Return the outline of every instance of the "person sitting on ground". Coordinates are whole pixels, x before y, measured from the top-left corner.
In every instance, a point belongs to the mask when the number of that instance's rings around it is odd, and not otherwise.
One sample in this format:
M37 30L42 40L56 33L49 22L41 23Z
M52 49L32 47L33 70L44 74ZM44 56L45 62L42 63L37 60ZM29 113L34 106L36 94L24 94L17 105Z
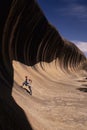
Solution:
M29 95L32 95L31 85L30 85L32 82L32 80L27 78L29 77L27 76L25 76L25 81L23 83L23 87L24 85L28 87L29 91L27 91L31 94Z

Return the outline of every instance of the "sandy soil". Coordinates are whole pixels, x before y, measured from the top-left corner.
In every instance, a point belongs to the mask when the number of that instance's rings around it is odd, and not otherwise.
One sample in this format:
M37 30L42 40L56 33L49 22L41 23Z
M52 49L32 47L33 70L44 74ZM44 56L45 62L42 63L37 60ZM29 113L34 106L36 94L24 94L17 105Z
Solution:
M34 130L87 130L87 80L84 75L84 73L81 77L82 72L77 71L75 74L74 70L71 74L62 71L59 66L55 67L55 63L53 62L49 64L45 63L43 63L43 70L41 67L39 63L33 67L30 67L15 61L13 61L14 71L14 84L13 88L12 95L17 104L23 109L27 117L27 118L31 125ZM32 89L32 96L24 89L21 86L24 80L26 75L31 79L32 79L32 85L31 83Z

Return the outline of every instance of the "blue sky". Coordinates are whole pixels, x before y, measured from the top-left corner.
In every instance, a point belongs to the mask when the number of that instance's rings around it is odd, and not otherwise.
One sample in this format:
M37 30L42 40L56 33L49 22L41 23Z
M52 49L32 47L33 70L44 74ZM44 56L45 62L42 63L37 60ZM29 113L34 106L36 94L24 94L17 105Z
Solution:
M55 26L61 35L63 37L69 40L74 42L86 55L87 57L87 0L37 0L37 1L40 6L40 7L48 20L53 26Z

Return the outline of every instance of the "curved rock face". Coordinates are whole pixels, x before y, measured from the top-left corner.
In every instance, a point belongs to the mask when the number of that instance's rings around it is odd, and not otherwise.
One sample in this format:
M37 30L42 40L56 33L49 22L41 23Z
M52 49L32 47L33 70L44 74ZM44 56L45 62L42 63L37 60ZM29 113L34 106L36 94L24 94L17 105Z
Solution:
M7 4L5 4L6 2L5 0L1 0L0 7L0 15L1 13L0 20L0 60L1 58L0 65L0 86L1 114L3 118L1 123L0 121L0 125L1 129L6 130L11 130L15 129L17 130L21 129L26 130L32 129L28 122L26 117L23 111L15 102L11 95L12 88L13 84L13 71L12 61L15 60L25 64L29 66L33 66L38 63L45 62L49 63L53 61L53 60L57 60L59 63L65 70L69 68L74 68L78 66L86 60L86 58L82 52L72 43L62 38L56 29L51 25L50 24L37 4L35 0L8 0ZM9 109L13 109L10 112ZM22 115L20 116L18 118L18 115Z
M25 0L27 1L22 0L21 3L18 1L13 1L6 21L3 34L3 38L2 42L3 46L3 55L5 64L7 64L8 60L8 59L12 60L14 59L18 61L22 62L28 65L34 65L37 63L42 61L49 62L53 61L55 59L59 59L59 62L63 61L62 62L63 65L64 63L64 67L67 67L68 65L69 64L74 67L75 66L81 62L86 59L85 57L79 49L73 44L65 40L63 40L57 30L51 25L49 23L45 17L35 1L33 0Z

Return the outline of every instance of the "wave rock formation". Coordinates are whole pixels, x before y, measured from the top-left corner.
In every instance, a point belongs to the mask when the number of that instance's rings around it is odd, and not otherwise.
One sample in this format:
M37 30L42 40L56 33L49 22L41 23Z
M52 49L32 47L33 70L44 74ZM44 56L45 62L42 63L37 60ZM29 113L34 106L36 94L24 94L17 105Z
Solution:
M1 58L0 65L0 100L1 104L0 109L0 129L3 130L19 130L19 129L23 130L27 130L32 129L28 122L24 112L21 108L17 105L12 96L12 91L14 72L13 66L12 64L13 60L20 62L28 66L34 67L35 64L40 63L40 64L43 69L43 62L50 63L55 60L55 67L57 66L57 62L60 66L60 68L66 71L78 68L82 64L86 61L86 58L82 52L72 43L62 38L58 31L50 24L39 7L36 1L34 0L8 0L8 2L4 1L6 0L1 0L0 7L0 14L1 12L0 21L0 60ZM22 116L17 116L20 115Z

